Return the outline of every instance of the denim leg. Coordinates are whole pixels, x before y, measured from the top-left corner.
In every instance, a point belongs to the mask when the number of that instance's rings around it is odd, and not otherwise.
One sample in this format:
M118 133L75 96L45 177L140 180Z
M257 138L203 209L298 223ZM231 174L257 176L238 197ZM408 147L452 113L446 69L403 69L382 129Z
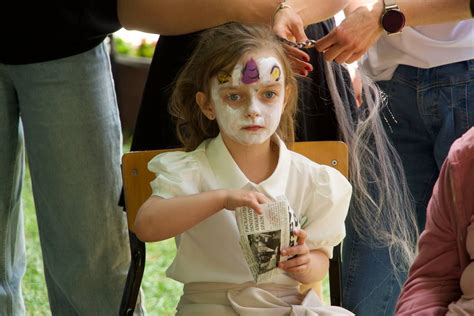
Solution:
M452 143L474 125L474 60L462 62L435 68L432 70L424 71L423 75L427 82L420 88L421 92L423 108L423 113L428 113L425 120L428 121L434 116L429 114L431 107L435 106L438 112L439 119L433 119L433 123L428 125L434 138L434 156L440 170Z
M441 167L452 143L474 124L474 61L466 61L428 69L422 69L406 66L400 66L395 73L393 79L389 81L379 82L380 88L388 94L388 105L383 114L387 120L386 131L389 138L397 150L401 158L410 191L415 201L418 221L420 232L424 229L426 218L426 208Z
M410 191L416 203L417 220L420 231L424 228L426 217L426 208L441 165L453 141L473 125L474 111L474 65L472 60L428 69L419 69L407 66L399 66L393 77L390 81L379 82L379 86L388 96L388 105L383 112L387 135L400 155L407 179ZM354 231L349 217L347 233L343 246L343 265L342 270L344 291L343 297L344 306L359 315L393 315L400 288L391 265L388 249L372 247L370 240L362 240ZM351 216L357 216L357 210L350 209ZM406 276L402 274L397 277L402 283Z
M386 94L388 99L387 107L383 111L387 135L400 156L405 173L410 193L412 194L416 207L418 227L420 231L424 228L426 220L426 208L439 171L434 155L434 141L421 110L418 74L418 69L413 67L400 66L396 73L391 81L378 82L380 87Z
M23 218L21 202L21 188L23 180L24 162L24 148L22 128L19 119L19 110L15 91L8 70L4 65L0 64L0 315L24 315L25 309L21 291L21 280L26 270L26 255L23 225Z
M14 66L14 81L18 91L22 119L24 126L26 147L30 165L33 191L35 202L49 299L52 313L56 315L117 315L129 264L128 235L124 214L117 204L121 187L120 163L122 140L115 94L108 56L103 44L87 52L54 61L25 65Z
M347 228L346 235L343 243L342 264L343 307L361 316L384 316L393 315L395 310L396 300L400 292L401 286L401 280L406 278L405 273L399 273L395 275L388 250L387 248L378 248L371 245L370 241L361 238L354 230L349 217L346 223Z

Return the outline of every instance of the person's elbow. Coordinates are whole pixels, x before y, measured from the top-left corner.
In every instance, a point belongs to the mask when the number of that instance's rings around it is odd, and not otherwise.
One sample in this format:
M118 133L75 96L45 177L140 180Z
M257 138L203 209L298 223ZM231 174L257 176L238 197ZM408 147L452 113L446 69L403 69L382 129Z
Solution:
M169 238L160 234L163 230L158 227L156 227L156 223L161 221L156 219L157 215L156 210L151 206L153 206L150 200L148 200L140 207L137 213L133 227L135 235L143 242L150 242L159 241Z
M131 16L133 11L131 5L132 5L132 1L128 0L118 0L117 3L117 16L121 25L125 28L128 29L132 29L133 27L131 23L132 19Z
M134 232L138 239L144 242L148 242L153 241L152 238L150 226L146 218L145 217L147 216L140 215L142 216L137 215L134 225Z
M147 8L142 6L141 2L139 2L128 0L117 0L117 16L120 23L122 27L128 30L135 30L153 33L147 27L148 13L143 11Z

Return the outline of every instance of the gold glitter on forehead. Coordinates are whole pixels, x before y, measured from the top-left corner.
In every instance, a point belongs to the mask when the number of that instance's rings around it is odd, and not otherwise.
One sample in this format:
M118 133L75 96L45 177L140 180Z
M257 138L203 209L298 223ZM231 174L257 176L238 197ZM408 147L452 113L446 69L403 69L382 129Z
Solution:
M228 83L231 79L231 75L228 73L224 71L219 71L217 75L217 79L219 83L219 84L223 84Z

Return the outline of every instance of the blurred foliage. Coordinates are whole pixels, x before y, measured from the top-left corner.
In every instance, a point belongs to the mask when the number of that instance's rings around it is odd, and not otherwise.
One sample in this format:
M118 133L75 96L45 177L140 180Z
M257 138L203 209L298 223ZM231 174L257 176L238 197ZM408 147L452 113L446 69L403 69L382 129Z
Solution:
M139 57L152 58L156 46L156 42L149 42L143 39L139 45L135 46L119 37L113 37L114 43L114 48L116 53L129 56L135 57Z

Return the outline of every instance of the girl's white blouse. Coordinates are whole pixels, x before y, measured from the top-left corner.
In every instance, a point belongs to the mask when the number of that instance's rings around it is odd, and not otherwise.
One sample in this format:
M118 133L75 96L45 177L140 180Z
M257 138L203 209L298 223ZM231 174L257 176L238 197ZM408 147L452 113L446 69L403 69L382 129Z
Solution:
M258 184L250 182L236 164L219 135L215 138L204 141L197 149L191 152L172 152L158 155L149 162L148 169L158 175L151 183L153 195L165 198L194 194L215 189L238 189L245 188L261 192L272 198L285 195L295 213L299 218L306 217L306 224L302 227L308 234L306 242L310 249L319 249L325 252L331 257L333 247L342 241L345 235L344 221L348 210L352 189L345 177L332 167L317 164L303 156L288 150L283 142L279 139L279 159L276 169L269 178ZM167 276L182 283L201 282L214 282L241 283L254 281L247 266L239 242L239 235L234 212L224 209L176 237L177 255L167 271ZM284 274L280 274L271 281L280 284L297 285L296 281Z

